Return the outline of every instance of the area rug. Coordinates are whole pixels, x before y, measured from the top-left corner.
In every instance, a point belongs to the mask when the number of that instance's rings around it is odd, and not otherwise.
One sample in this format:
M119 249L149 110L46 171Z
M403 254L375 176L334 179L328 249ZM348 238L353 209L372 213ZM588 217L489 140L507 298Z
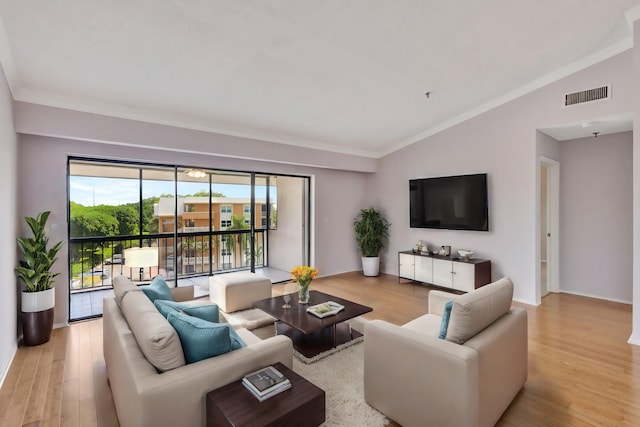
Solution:
M364 366L364 343L361 342L350 346L328 356L312 364L306 364L294 357L293 370L325 391L326 421L323 426L327 427L338 426L358 427L383 426L388 424L389 420L383 415L367 404L364 400L363 374Z
M228 313L221 311L220 312L221 317L224 317L225 321L235 328L244 328L252 331L262 327L273 325L276 320L274 317L256 308L238 311L232 313Z

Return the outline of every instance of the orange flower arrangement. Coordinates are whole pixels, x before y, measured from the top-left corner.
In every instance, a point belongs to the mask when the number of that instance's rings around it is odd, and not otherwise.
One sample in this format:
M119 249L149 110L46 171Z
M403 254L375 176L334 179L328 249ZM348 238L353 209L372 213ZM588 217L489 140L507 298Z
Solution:
M299 287L299 296L298 300L300 304L307 304L309 301L309 287L312 279L316 277L318 273L318 270L309 266L298 266L291 270L292 279L298 283Z
M318 270L309 266L298 266L291 270L292 279L296 281L302 287L309 287L311 280L318 276Z

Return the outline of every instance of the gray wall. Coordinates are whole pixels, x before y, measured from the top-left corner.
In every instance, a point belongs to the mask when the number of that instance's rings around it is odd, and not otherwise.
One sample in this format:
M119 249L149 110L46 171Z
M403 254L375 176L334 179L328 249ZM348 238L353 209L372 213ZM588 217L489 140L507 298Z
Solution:
M631 303L632 299L632 234L632 191L633 167L632 146L633 136L630 132L560 142L560 155L561 167L560 190L561 203L560 208L560 291Z
M355 246L352 229L352 219L361 207L369 202L365 190L369 174L364 173L228 158L216 156L159 150L20 134L18 152L18 168L22 171L38 171L38 173L23 173L18 183L19 205L18 216L31 215L43 210L52 210L49 222L51 241L67 240L66 169L67 156L71 155L187 165L235 170L290 174L311 176L314 186L312 193L315 215L311 223L313 239L312 262L322 276L360 269L360 262ZM57 279L55 324L60 326L68 321L68 273L65 262L56 264L55 270L60 274ZM68 259L66 244L60 253L60 260Z
M12 108L12 98L3 72L0 67L0 200L2 200L2 209L0 209L0 227L3 231L3 236L0 240L0 276L1 280L0 291L0 386L3 382L12 359L17 347L16 339L18 330L17 321L18 314L17 287L17 281L13 270L16 264L16 195L16 178L17 170L16 165L17 137L13 129Z

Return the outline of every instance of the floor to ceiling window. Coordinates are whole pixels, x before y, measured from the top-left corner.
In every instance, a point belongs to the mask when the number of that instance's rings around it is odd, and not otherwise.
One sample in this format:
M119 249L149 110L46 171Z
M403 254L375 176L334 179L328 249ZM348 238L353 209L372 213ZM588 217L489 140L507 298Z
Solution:
M109 294L114 276L122 274L139 284L145 284L159 274L176 286L196 283L205 294L208 290L206 276L237 270L255 271L269 277L275 282L289 279L288 271L295 265L309 263L309 178L305 177L229 171L76 158L68 158L70 321L101 315L102 297Z

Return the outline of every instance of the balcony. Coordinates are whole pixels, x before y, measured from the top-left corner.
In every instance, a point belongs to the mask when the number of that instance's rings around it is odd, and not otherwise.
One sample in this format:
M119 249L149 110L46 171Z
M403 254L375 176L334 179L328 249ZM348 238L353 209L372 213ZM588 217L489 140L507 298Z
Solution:
M112 293L112 278L122 274L139 284L147 284L156 275L161 274L168 282L176 282L178 287L187 284L197 284L201 289L201 293L208 293L208 287L198 282L208 283L207 276L214 274L242 270L250 270L252 260L257 270L266 267L266 231L256 229L253 256L250 245L250 230L220 231L209 232L207 228L206 232L178 233L177 238L172 234L161 234L139 238L117 238L103 237L70 239L70 282L71 296L70 319L73 320L101 314L101 301L105 294ZM156 265L141 267L129 265L125 255L126 249L140 246L157 248L158 259ZM100 295L79 297L77 295L94 293L101 290ZM76 302L89 300L90 310L86 310L86 303ZM280 281L287 279L280 275Z

